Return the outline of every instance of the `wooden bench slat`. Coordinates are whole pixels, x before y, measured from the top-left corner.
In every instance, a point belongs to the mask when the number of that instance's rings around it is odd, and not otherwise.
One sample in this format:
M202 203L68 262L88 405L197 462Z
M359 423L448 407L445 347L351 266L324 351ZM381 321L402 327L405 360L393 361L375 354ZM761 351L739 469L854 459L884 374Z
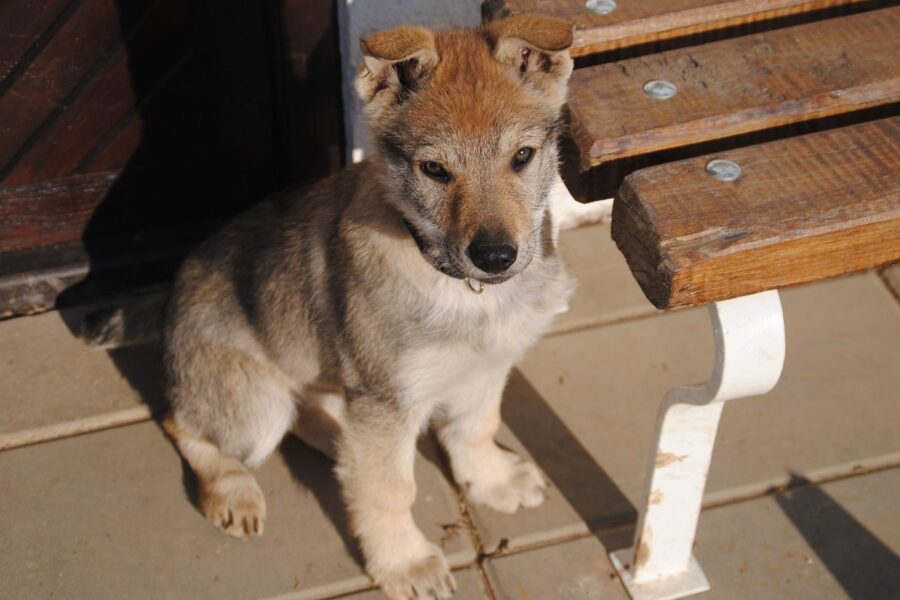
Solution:
M609 161L887 104L900 100L900 74L894 58L900 55L900 6L891 8L607 64L574 71L570 88L571 131L585 170ZM657 78L675 83L678 94L664 101L650 97L642 89L646 82Z
M658 308L665 309L701 304L863 270L900 259L900 117L885 119L707 156L660 165L635 172L626 178L614 203L612 235L649 300ZM744 173L733 182L720 181L706 173L705 166L711 158L722 158L738 162Z
M507 11L513 14L537 12L574 20L576 24L572 55L581 56L706 32L859 2L864 0L620 0L615 10L607 15L599 15L587 9L584 0L488 0L488 11L495 13Z

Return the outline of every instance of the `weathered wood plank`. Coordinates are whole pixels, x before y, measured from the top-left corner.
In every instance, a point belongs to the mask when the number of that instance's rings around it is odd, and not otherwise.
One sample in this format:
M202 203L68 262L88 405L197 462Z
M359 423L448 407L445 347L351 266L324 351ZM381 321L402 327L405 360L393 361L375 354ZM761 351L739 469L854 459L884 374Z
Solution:
M89 81L81 85L78 95L59 108L59 115L43 129L41 136L22 153L8 171L4 183L10 185L27 183L72 175L83 161L102 146L111 133L123 128L129 117L138 117L140 99L133 88L137 86L142 96L151 97L167 74L189 48L191 10L183 0L158 0L148 10L127 41L121 41L109 50L109 56ZM131 155L119 155L119 164L107 165L106 169L121 168ZM132 76L141 80L133 83Z
M20 62L29 49L41 39L69 2L69 0L43 0L35 2L12 1L0 2L0 81L6 78Z
M900 74L893 59L900 54L900 6L799 26L577 70L572 76L570 102L572 136L579 149L583 170L609 161L892 103L900 100ZM664 101L650 97L642 88L647 81L666 80L678 87L676 95Z
M658 308L666 309L706 303L863 270L900 259L900 116L663 165L634 172L625 179L614 205L612 235L649 300ZM712 157L735 161L744 171L735 182L717 180L706 172L705 166Z
M121 36L117 6L113 0L87 0L76 8L67 21L0 98L0 173L44 121L53 113L107 51Z
M572 55L581 56L712 31L860 2L861 0L646 0L637 1L620 0L613 12L606 15L596 14L587 8L585 0L487 0L482 10L489 15L517 14L527 12L537 12L574 20L576 25Z
M88 241L118 234L129 234L140 238L141 231L177 223L182 224L220 218L234 214L271 191L257 182L252 172L241 172L238 165L231 169L232 178L216 178L207 171L197 171L191 163L181 168L167 166L164 170L129 166L125 170L80 175L30 184L0 187L0 253L82 240Z
M112 188L119 175L116 171L102 174L72 177L54 181L22 186L0 186L0 231L0 253L40 245L57 244L79 239L96 208Z
M101 298L131 293L149 286L167 285L184 254L222 224L218 221L205 221L143 231L139 237L129 234L109 237L87 243L79 241L48 247L0 253L0 319L21 315L34 314L57 308L79 305Z

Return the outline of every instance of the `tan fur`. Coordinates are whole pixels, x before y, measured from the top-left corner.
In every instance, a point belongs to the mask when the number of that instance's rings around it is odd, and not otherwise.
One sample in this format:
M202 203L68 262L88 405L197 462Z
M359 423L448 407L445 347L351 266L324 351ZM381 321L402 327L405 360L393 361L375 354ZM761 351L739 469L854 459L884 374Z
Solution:
M361 45L364 55L391 61L403 60L426 50L434 51L434 36L431 31L421 27L404 26L388 31L377 32L361 40Z
M241 215L186 259L177 278L167 310L164 343L172 415L165 427L199 479L201 511L216 525L234 536L259 535L265 519L265 500L249 469L263 462L290 429L336 459L336 472L369 573L391 599L447 599L456 586L441 551L418 530L410 513L416 494L413 466L417 437L432 424L449 456L454 477L471 499L507 513L542 502L545 484L536 466L495 445L502 392L509 370L558 313L565 310L572 285L556 252L549 196L558 183L556 139L571 63L564 26L557 19L515 18L478 30L435 32L409 26L369 36L362 43L366 61L356 81L379 151L370 159L301 192L290 190ZM515 249L515 258L492 271L472 257L480 239ZM473 280L484 285L480 296L470 290ZM528 162L514 162L525 148ZM437 163L443 171L425 169Z
M544 51L562 52L567 51L573 41L573 23L566 19L530 14L525 14L491 22L486 25L485 29L492 40L496 41L505 38L518 38Z
M265 503L260 489L243 463L223 454L210 440L186 432L177 426L172 415L167 415L163 421L163 427L198 478L198 500L201 511L214 525L228 534L238 538L262 535L265 521Z

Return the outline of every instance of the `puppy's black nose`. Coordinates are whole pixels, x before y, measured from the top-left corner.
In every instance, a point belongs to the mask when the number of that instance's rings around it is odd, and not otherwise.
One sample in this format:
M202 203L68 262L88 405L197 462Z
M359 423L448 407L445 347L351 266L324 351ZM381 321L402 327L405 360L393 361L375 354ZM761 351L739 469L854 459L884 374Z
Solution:
M468 247L467 252L473 263L480 269L488 273L495 274L501 273L505 271L515 262L517 255L517 249L507 244L480 243L476 240Z

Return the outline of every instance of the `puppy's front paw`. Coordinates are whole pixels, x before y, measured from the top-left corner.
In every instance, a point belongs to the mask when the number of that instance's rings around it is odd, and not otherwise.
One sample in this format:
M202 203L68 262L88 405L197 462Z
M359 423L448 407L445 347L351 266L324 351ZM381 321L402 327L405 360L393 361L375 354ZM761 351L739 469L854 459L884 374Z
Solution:
M411 561L406 565L393 566L383 569L373 569L373 576L386 595L393 600L442 600L450 598L456 590L456 582L450 571L443 553L435 546L428 543L423 557Z
M489 461L484 462L477 476L466 483L467 495L472 502L483 504L503 513L515 513L519 507L535 507L543 503L545 499L546 482L538 469L533 463L523 460L514 453L497 449L498 453Z
M229 535L239 538L256 537L262 535L266 513L266 506L263 494L252 475L246 472L233 472L220 477L207 488L202 490L201 501L202 512L214 525Z

